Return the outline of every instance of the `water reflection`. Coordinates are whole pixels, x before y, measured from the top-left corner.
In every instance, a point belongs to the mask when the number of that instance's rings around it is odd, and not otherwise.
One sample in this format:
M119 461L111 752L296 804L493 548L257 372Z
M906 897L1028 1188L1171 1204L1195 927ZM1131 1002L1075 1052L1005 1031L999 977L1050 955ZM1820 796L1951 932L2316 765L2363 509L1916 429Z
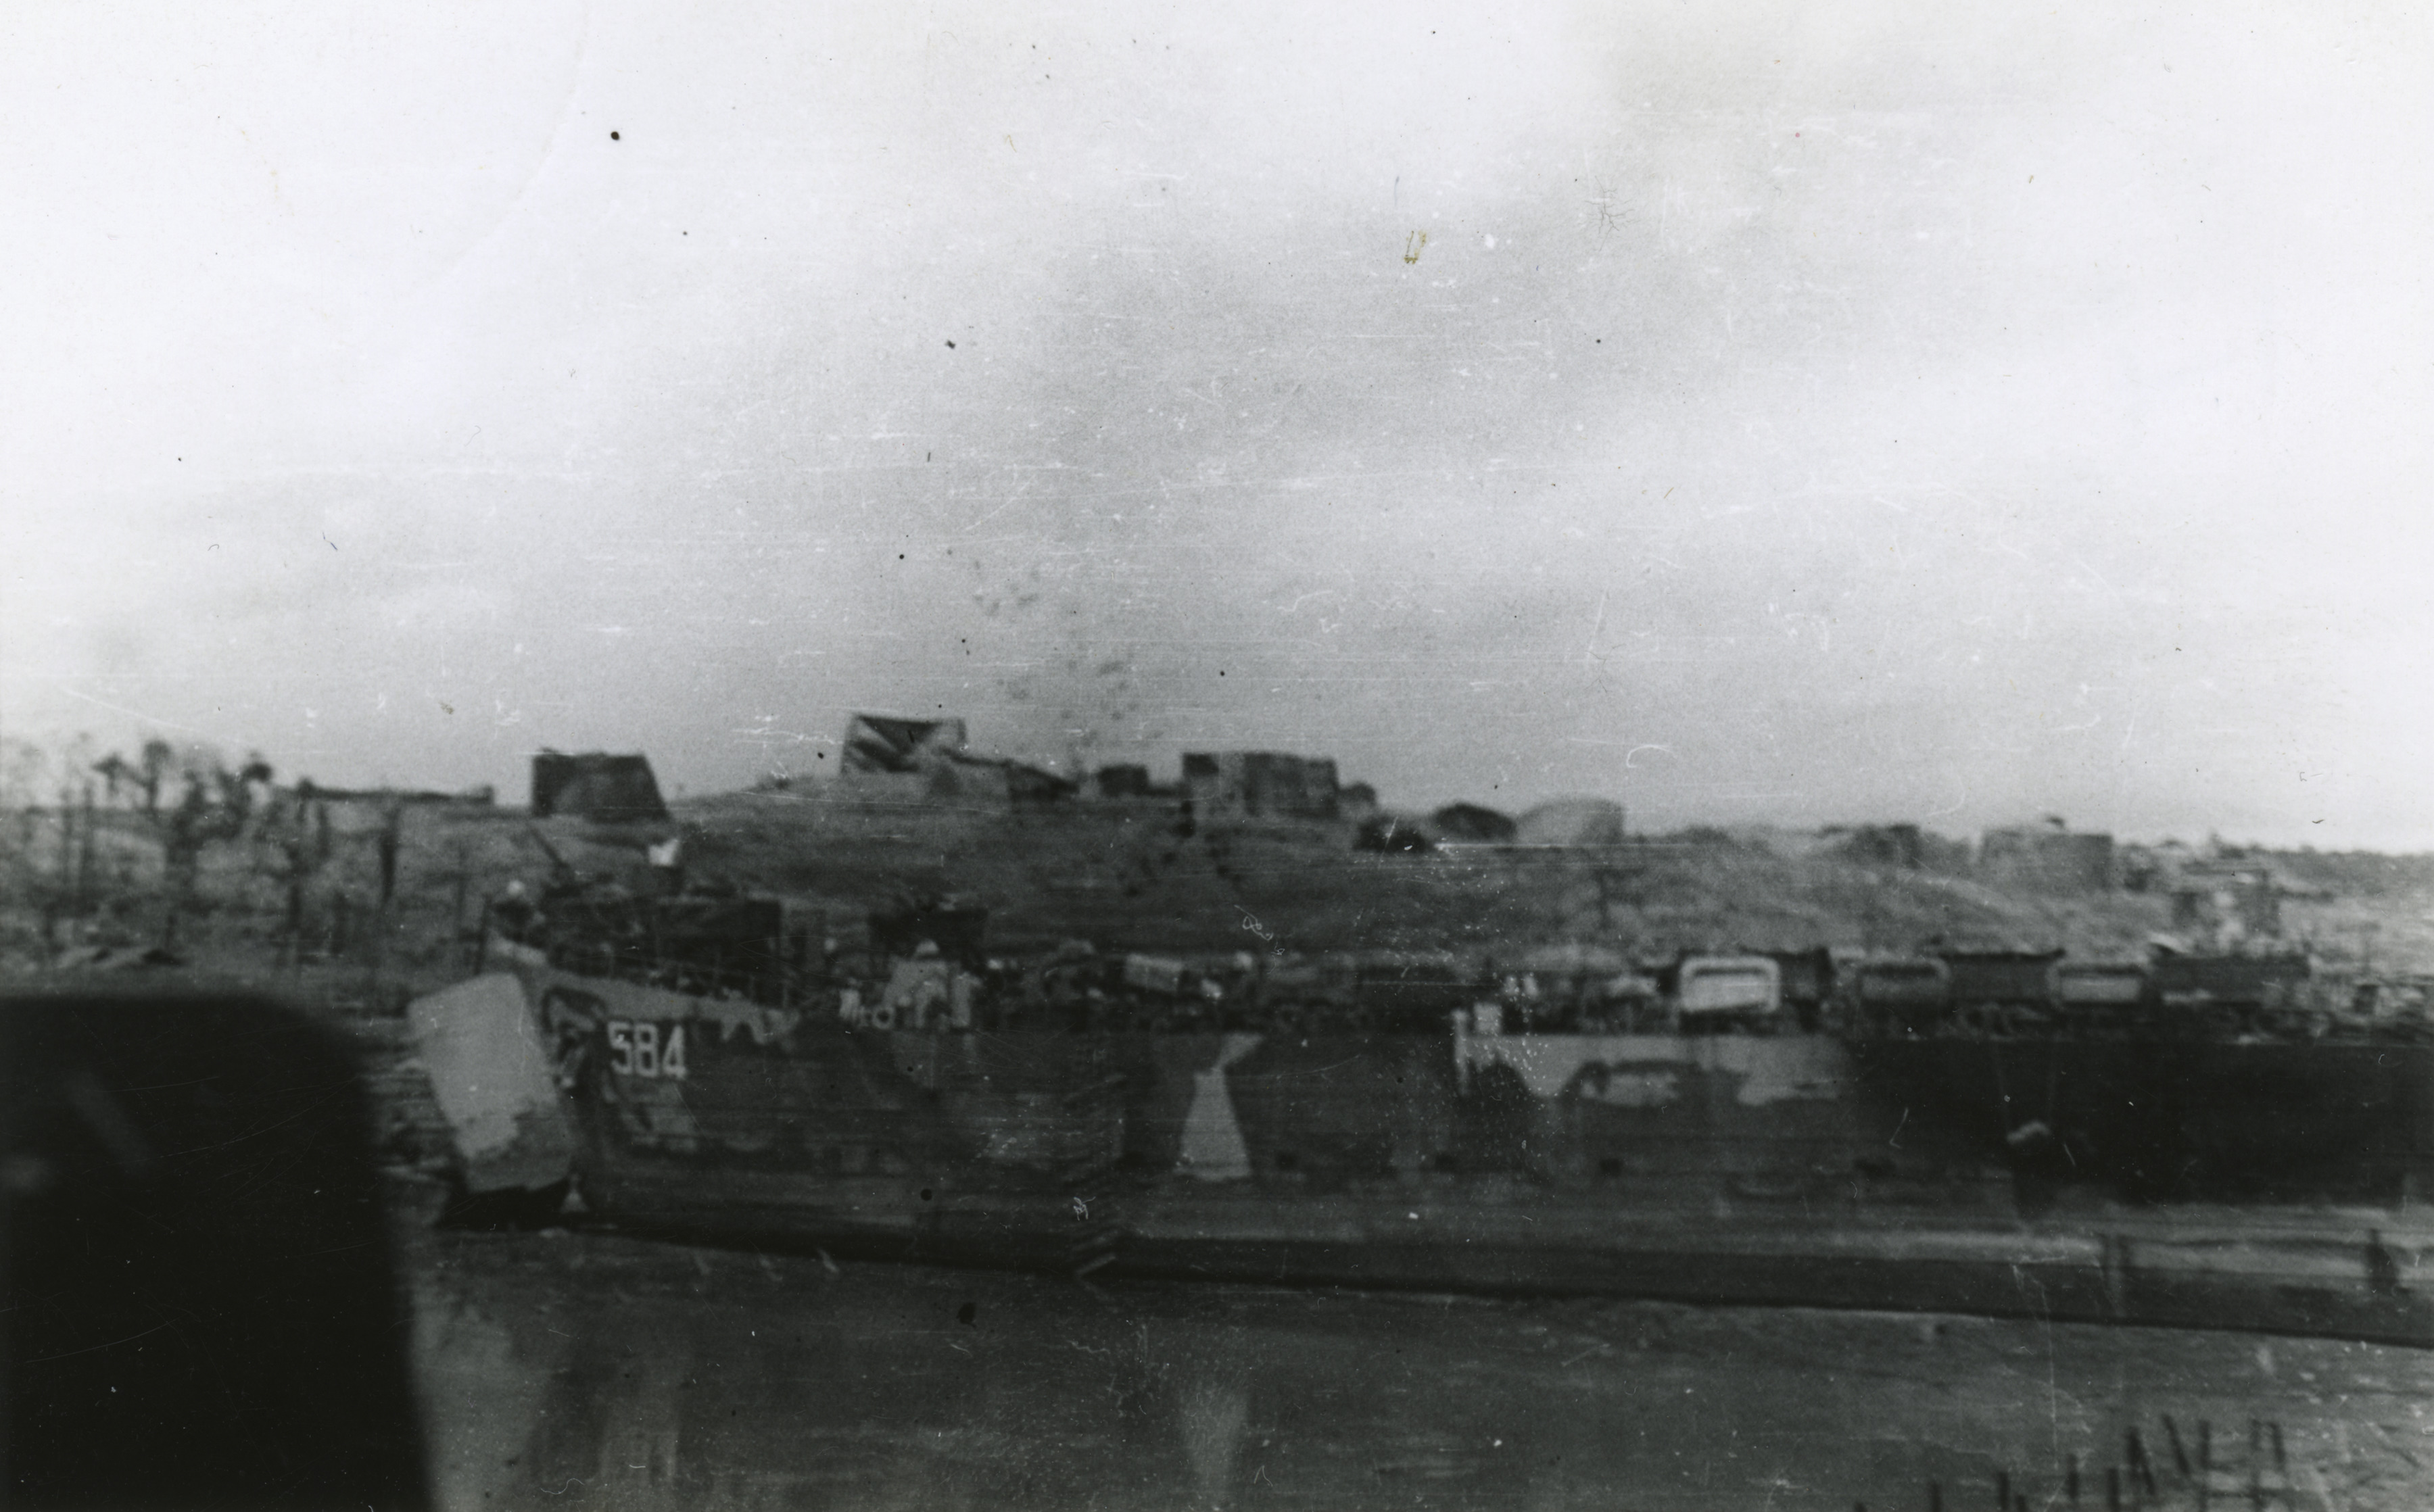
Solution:
M419 1291L419 1342L440 1490L447 1505L720 1509L855 1507L1254 1507L1293 1504L1562 1507L1923 1507L1932 1479L1951 1507L1990 1505L1998 1472L2035 1505L2061 1505L2068 1460L2083 1465L2083 1505L2102 1506L2104 1467L2119 1465L2134 1429L2165 1493L2195 1498L2166 1440L2165 1414L2190 1459L2204 1422L2226 1495L2242 1494L2252 1419L2267 1489L2278 1487L2265 1425L2281 1425L2291 1505L2434 1505L2433 1363L2425 1353L2324 1341L1881 1316L1142 1285L1094 1288L1071 1282L692 1249L611 1237L451 1235L430 1241Z
M1195 1381L1179 1392L1178 1425L1191 1468L1192 1487L1201 1502L1219 1507L1229 1504L1236 1462L1248 1421L1250 1402L1246 1385L1237 1382Z

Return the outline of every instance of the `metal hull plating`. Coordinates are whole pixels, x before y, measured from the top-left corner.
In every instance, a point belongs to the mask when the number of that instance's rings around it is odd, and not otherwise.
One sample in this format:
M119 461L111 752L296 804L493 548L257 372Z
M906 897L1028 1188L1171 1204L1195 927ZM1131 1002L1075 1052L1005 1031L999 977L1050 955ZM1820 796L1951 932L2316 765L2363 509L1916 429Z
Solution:
M1917 1106L1985 1158L2005 1160L2035 1188L2096 1182L2138 1200L2395 1203L2421 1193L2434 1168L2434 1050L2420 1045L2345 1043L2222 1043L2199 1040L1919 1039L1859 1040L1853 1051L1870 1096Z
M1916 1309L2258 1328L2434 1344L2434 1314L2421 1291L2434 1230L2403 1208L2127 1207L2098 1184L2049 1181L2006 1159L2007 1143L1905 1089L1910 1073L1824 1036L1581 1036L908 1033L858 1029L803 1011L701 998L527 965L519 971L557 1053L580 1146L580 1189L593 1213L632 1227L867 1256L1132 1274Z

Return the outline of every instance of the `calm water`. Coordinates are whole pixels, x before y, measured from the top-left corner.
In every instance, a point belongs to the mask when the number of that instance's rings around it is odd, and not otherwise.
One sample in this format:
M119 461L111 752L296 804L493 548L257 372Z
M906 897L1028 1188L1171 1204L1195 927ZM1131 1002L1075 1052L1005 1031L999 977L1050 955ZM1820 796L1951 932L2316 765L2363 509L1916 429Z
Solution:
M2178 1474L2162 1418L2172 1417L2194 1461L2201 1420L2212 1425L2220 1507L2246 1507L2251 1419L2281 1424L2290 1491L2270 1504L2421 1510L2434 1502L2434 1354L2322 1341L1867 1315L1143 1284L1115 1285L676 1247L600 1234L427 1236L416 1249L418 1343L437 1482L448 1507L695 1508L1393 1506L1924 1509L1931 1478L1952 1512L1993 1506L1998 1470L2035 1506L2063 1506L2065 1456L2088 1466L2082 1504L2104 1506L2103 1467L2121 1463L2125 1428L2142 1432L2166 1502L2194 1506L2195 1487ZM2269 1493L2277 1486L2268 1432L2256 1455Z

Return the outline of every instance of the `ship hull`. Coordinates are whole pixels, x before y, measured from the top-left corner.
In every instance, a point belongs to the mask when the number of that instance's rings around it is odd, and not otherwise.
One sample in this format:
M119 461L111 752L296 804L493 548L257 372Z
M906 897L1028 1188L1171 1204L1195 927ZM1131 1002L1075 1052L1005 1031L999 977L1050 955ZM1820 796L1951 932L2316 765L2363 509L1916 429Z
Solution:
M2191 1039L2100 1040L2032 1038L1863 1039L1852 1050L1868 1096L1918 1107L1982 1156L2033 1168L2044 1181L2101 1184L2135 1200L2396 1204L2421 1189L2434 1164L2434 1051L2423 1045L2355 1043L2220 1043Z
M2434 1228L2399 1202L2329 1209L2330 1188L2249 1203L2125 1203L2108 1182L2056 1181L2018 1161L2010 1128L1978 1129L1965 1088L1929 1096L1912 1079L1934 1070L1819 1036L1579 1036L916 1033L862 1030L804 1012L701 998L525 966L528 1002L558 1060L585 1203L599 1217L639 1230L863 1257L1129 1275L1902 1309L2264 1329L2434 1345L2434 1316L2422 1290ZM2343 1138L2408 1152L2408 1096L2395 1092Z

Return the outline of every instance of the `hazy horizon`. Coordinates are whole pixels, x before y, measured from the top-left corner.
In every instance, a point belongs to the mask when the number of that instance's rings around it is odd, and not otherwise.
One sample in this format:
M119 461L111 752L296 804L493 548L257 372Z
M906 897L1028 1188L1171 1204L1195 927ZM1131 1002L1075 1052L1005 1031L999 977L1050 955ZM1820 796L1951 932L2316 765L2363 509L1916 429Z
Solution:
M1637 828L1911 821L1950 835L2064 814L2074 828L2335 848L2434 849L2426 662L2434 238L2434 19L2398 6L2228 9L2134 20L1987 6L1918 17L1885 7L1366 8L1322 18L1277 7L718 10L563 4L453 17L381 10L31 9L0 18L0 245L7 248L0 469L10 564L0 624L0 722L25 739L201 739L337 786L495 787L520 802L532 750L644 750L671 791L739 789L773 768L819 773L854 709L961 715L978 749L1093 766L1230 746L1324 754L1397 807L1614 796Z

